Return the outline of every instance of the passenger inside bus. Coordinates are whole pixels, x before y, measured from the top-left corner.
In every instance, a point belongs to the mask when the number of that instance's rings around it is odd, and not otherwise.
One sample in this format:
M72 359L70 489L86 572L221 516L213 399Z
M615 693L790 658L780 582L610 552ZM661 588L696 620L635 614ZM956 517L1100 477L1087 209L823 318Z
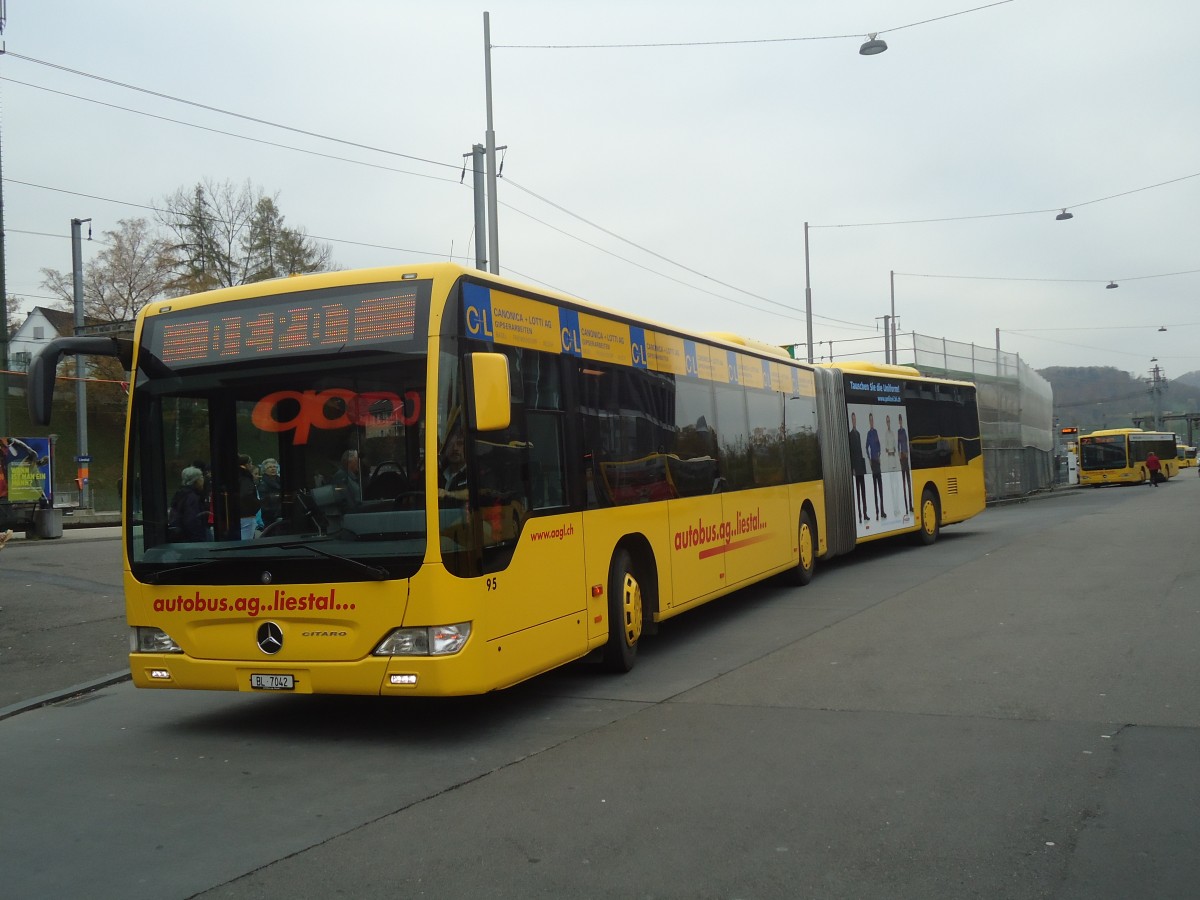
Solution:
M468 501L468 488L467 469L464 448L464 440L461 428L455 427L448 436L441 457L439 499L449 499L464 503Z
M333 485L342 495L343 501L352 506L360 505L363 499L360 468L361 463L358 451L354 449L347 449L342 455L339 468L333 479Z

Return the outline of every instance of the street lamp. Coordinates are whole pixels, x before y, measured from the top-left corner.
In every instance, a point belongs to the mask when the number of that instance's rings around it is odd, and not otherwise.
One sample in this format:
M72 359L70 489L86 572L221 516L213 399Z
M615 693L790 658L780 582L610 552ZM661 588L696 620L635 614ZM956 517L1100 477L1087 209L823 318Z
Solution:
M859 53L864 56L877 55L887 50L888 46L885 41L877 38L877 33L870 33L867 41L860 46Z

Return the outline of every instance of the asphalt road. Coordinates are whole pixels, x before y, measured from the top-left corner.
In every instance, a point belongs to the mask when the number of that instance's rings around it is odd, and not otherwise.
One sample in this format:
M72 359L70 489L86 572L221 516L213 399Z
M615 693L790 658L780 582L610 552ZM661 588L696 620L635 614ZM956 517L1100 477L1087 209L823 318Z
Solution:
M61 695L67 689L118 675L127 670L128 630L125 624L119 527L68 529L60 540L42 540L14 537L0 555L0 718L34 703Z
M5 897L224 898L321 897L984 898L1191 898L1200 880L1200 559L1191 546L1200 507L1200 479L1190 472L1159 488L1073 490L1030 503L1001 507L945 532L934 548L876 544L822 567L809 587L758 586L664 625L628 676L605 676L586 661L488 697L422 702L143 691L119 683L0 719L0 883ZM63 540L87 571L49 569L48 544L12 547L0 557L0 670L6 696L25 659L37 672L20 691L46 693L97 678L113 652L123 667L124 633L118 594L119 545L97 538Z

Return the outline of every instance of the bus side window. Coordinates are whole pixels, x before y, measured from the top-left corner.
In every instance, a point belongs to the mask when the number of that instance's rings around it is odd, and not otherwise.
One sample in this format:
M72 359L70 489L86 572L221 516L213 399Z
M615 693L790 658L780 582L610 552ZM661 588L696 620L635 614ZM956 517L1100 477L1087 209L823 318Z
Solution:
M531 503L534 509L554 508L565 505L565 470L563 462L563 423L561 414L530 411L527 421L528 434L531 447L529 456Z

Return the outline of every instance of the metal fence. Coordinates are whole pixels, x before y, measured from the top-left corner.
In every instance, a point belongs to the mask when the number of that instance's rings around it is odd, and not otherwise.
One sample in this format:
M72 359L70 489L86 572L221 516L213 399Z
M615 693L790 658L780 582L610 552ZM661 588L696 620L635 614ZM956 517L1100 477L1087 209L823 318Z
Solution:
M977 345L911 333L897 340L897 359L927 374L972 381L976 384L984 455L986 487L989 499L1012 498L1052 487L1055 479L1053 420L1053 392L1050 384L1015 354Z

